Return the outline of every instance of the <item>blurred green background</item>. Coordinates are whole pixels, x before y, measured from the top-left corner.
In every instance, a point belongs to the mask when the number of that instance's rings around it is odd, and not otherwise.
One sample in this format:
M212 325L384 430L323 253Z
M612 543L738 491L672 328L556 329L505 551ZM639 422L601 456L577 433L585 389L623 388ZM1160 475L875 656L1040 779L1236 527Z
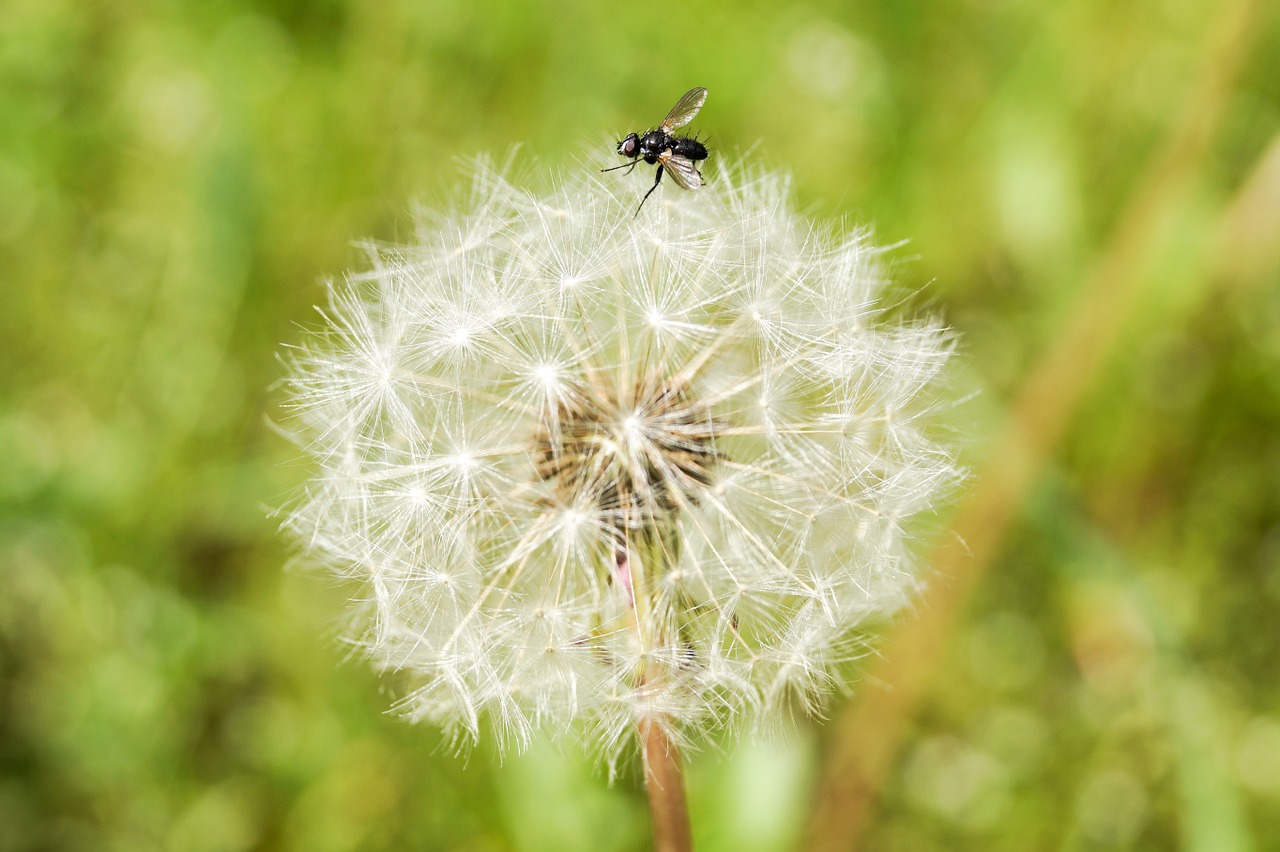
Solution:
M333 639L345 592L286 566L291 554L268 515L308 474L291 446L272 431L281 344L298 341L327 278L362 263L355 240L406 238L412 203L443 204L463 180L459 158L512 150L554 168L614 164L601 139L652 123L693 84L712 92L697 124L722 159L749 148L752 161L793 171L799 204L813 215L874 224L880 243L897 243L894 274L963 333L954 386L981 392L952 412L979 489L1026 459L993 441L1038 363L1056 356L1080 393L1040 394L1027 409L1055 411L1066 432L1041 449L992 556L964 569L975 580L934 661L856 843L866 849L1280 849L1280 147L1280 16L1272 2L979 0L608 4L561 2L3 0L0 20L0 850L640 850L649 842L643 796L631 775L608 787L586 758L545 744L513 759L483 745L460 759L437 733L389 715L393 692ZM786 737L693 756L689 769L695 832L703 850L800 849L836 729L801 719ZM1115 332L1063 337L1074 316ZM945 573L931 582L941 595L964 584Z

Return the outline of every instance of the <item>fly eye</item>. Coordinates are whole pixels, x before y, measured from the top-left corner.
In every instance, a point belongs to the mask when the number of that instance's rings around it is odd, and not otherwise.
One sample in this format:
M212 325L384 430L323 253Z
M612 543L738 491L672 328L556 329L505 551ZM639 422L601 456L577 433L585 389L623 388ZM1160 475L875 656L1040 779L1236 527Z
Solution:
M634 157L637 149L637 139L634 135L630 135L625 139L618 143L618 153L623 156L630 157Z

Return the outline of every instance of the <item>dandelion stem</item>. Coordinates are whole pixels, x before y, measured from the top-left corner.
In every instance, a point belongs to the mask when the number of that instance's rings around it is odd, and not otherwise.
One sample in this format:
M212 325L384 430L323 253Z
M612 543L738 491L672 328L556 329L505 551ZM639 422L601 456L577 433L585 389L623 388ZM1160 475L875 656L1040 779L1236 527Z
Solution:
M645 780L650 810L655 852L690 852L692 848L692 837L684 786L682 766L678 749L659 722L647 719L640 722L640 732L645 752Z

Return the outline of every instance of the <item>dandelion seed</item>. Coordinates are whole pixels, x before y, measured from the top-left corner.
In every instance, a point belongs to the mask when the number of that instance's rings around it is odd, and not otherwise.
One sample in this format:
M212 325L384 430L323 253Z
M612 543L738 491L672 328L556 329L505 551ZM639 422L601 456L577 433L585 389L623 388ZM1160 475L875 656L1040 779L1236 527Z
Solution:
M700 193L634 218L623 188L588 177L570 178L547 198L533 198L481 166L470 210L423 225L418 246L374 250L371 271L333 286L324 329L300 349L290 380L297 435L317 461L318 473L287 522L311 553L366 585L369 602L354 635L377 664L409 674L416 686L402 701L406 713L474 739L486 724L519 749L539 726L575 732L611 761L652 725L677 744L724 725L765 723L794 706L815 708L847 679L846 664L861 653L866 625L906 604L916 582L903 524L931 507L958 475L949 453L930 439L925 419L951 337L931 321L889 323L876 305L886 285L866 237L829 234L791 212L785 179L723 176Z

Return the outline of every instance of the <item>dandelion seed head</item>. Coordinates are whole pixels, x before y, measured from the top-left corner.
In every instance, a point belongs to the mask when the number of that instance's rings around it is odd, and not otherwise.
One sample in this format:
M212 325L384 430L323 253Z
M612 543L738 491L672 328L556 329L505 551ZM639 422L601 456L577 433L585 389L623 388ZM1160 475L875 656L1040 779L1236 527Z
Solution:
M481 165L470 205L451 214L424 214L416 245L373 249L369 270L332 285L321 329L297 350L289 383L294 430L318 469L286 523L317 561L365 586L351 636L379 666L404 672L415 685L400 702L405 714L473 740L487 727L517 749L540 727L575 733L611 760L632 742L637 720L657 720L681 741L724 726L765 724L796 706L814 709L848 678L848 665L864 652L868 626L909 603L919 579L907 542L911 520L932 509L959 477L950 453L933 438L928 417L952 339L935 321L890 319L881 305L886 283L866 234L835 234L793 214L784 177L724 174L701 191L648 209L637 219L621 185L586 175L568 178L538 199Z

